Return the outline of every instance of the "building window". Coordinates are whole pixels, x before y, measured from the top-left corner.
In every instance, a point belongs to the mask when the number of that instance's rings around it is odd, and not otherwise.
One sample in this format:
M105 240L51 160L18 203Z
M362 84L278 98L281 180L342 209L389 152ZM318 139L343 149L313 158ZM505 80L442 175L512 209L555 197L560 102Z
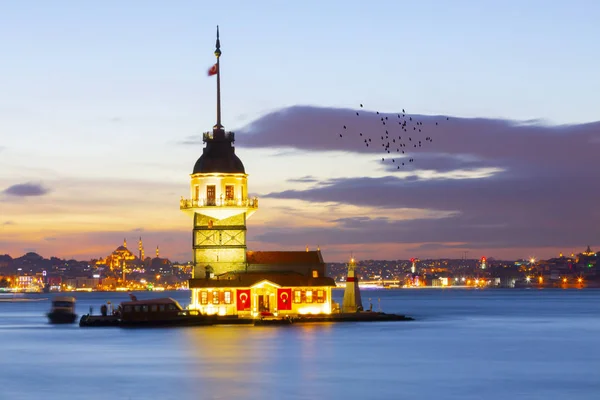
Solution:
M197 185L195 185L194 188L194 196L193 200L197 201L199 199L200 195L200 187Z
M213 291L212 296L212 303L215 304L219 304L219 292L215 291Z
M231 304L231 293L230 291L226 291L225 293L224 291L224 300L225 304Z
M232 185L226 185L225 201L226 200L234 200L234 186Z
M307 290L306 293L306 303L312 303L313 301L313 294L312 290Z
M301 303L302 298L302 294L300 290L295 290L294 293L294 303Z
M201 304L206 305L208 302L208 293L206 291L202 291L201 294Z
M325 301L325 295L323 290L318 290L317 293L317 302L320 303L324 303Z
M314 278L318 278L319 274L318 276L318 272L317 270L313 270L312 273L312 277Z

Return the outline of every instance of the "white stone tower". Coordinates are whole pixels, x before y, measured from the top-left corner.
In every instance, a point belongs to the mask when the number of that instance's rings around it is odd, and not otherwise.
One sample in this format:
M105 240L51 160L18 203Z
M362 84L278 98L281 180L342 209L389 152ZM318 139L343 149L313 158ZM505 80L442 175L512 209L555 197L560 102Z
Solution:
M213 277L230 271L241 271L246 269L246 221L258 208L258 198L248 198L247 175L240 159L235 155L234 140L234 133L225 131L221 121L220 86L220 58L221 54L218 27L215 54L217 61L209 75L217 74L217 122L212 131L203 133L203 141L206 145L202 154L195 164L191 176L190 199L181 199L180 209L193 217L193 235L192 239L194 270L193 278Z
M350 262L348 266L348 271L346 281L346 285L342 305L342 312L346 313L350 313L360 311L363 309L359 286L358 285L358 279L355 275L356 264L354 258L351 258Z

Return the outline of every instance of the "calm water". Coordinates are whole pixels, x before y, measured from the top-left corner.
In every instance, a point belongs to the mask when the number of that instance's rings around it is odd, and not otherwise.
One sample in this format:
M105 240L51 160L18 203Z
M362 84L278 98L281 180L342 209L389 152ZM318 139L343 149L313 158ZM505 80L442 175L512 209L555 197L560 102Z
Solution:
M0 399L284 399L561 399L600 399L600 290L420 290L363 290L363 301L367 307L371 296L374 310L378 308L378 297L383 310L415 316L419 320L412 322L299 325L286 327L219 326L215 327L147 329L92 328L84 329L77 326L50 326L43 315L49 308L49 300L34 302L0 302ZM77 313L86 313L91 305L98 312L101 304L108 299L115 303L128 299L124 293L78 293ZM168 294L186 306L189 292L173 292ZM138 293L139 298L154 297L157 293ZM27 298L48 298L52 295L28 295ZM335 291L336 299L340 300L343 291Z

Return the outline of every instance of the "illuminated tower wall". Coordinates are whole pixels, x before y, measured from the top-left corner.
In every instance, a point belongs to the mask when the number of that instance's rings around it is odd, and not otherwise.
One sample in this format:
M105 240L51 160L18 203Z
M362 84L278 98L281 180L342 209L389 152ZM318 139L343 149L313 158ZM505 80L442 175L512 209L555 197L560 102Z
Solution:
M204 278L207 270L217 275L228 272L246 270L246 219L257 210L258 200L247 198L247 176L243 171L243 165L240 173L205 173L201 172L192 174L191 181L191 200L184 200L182 206L185 211L192 211L194 220L193 231L193 248L194 278ZM200 165L196 164L199 170L207 169L207 165L201 157L199 161ZM205 149L204 156L211 145L210 140ZM234 147L230 146L232 156Z

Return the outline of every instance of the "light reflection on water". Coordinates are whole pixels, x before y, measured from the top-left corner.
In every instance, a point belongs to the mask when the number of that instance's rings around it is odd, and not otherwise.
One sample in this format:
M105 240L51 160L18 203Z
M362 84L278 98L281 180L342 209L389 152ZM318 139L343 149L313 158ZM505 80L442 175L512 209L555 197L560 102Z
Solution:
M450 399L597 399L600 392L600 350L597 344L600 337L600 291L531 291L400 290L396 291L374 291L363 294L365 300L372 296L375 310L379 297L385 311L416 315L420 320L409 322L295 325L276 327L224 326L172 329L125 329L107 328L83 329L76 326L54 326L47 324L44 315L49 307L49 300L37 302L0 303L0 399L178 399L293 399L336 398L389 399L397 398ZM103 301L126 301L122 293L78 293L77 312L85 314L91 305L98 311ZM185 305L189 293L177 292L168 294ZM152 297L153 293L139 293L138 298Z

